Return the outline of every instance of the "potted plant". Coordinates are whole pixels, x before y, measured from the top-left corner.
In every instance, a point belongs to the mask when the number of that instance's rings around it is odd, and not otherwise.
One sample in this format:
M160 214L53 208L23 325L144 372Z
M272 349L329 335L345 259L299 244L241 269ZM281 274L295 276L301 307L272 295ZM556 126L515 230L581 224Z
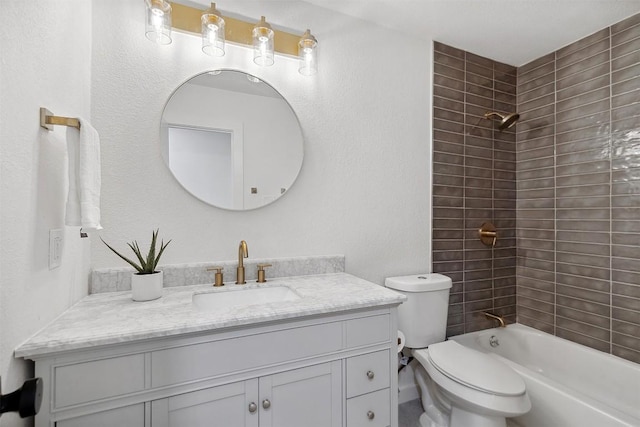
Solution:
M157 238L159 230L155 230L152 234L152 239L147 256L143 257L137 241L127 244L135 254L139 263L135 262L121 254L108 244L101 238L104 244L112 251L122 259L135 268L138 271L132 275L131 285L132 293L132 299L135 301L147 301L156 299L162 297L163 279L163 275L162 271L157 271L156 268L161 256L171 240L165 244L162 240L156 256L156 250Z

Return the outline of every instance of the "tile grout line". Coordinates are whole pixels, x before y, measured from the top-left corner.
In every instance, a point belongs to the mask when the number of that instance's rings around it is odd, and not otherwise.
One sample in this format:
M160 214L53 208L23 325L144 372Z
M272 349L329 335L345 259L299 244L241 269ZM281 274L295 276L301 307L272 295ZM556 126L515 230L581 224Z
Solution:
M491 130L491 136L492 144L491 151L492 163L491 174L492 172L491 181L491 222L495 225L495 197L494 199L495 191L496 167L495 154L495 135L496 131L494 125ZM491 257L491 309L495 314L495 246L490 247ZM496 82L495 63L492 63L492 111L496 111Z
M466 196L467 190L466 186L467 174L467 157L466 153L467 143L467 135L466 126L468 101L467 80L467 53L465 50L464 55L463 69L464 67L464 82L465 86L464 95L464 122L463 145L463 195L462 200L463 208L463 212L466 212ZM462 270L462 309L463 333L467 333L466 287L467 274L465 266L467 253L466 255L467 239L466 233L467 225L467 217L465 213L463 216L463 227Z
M609 353L613 355L613 266L612 256L613 232L613 199L612 195L613 187L613 181L612 160L613 156L612 131L612 107L613 96L612 92L613 88L612 80L613 72L612 68L613 64L612 59L613 50L612 43L612 26L608 27L609 45L609 130L608 134L609 140L608 144L609 152Z
M558 315L557 310L557 284L558 280L557 263L557 253L558 231L557 224L558 220L557 203L557 126L557 106L558 102L557 75L557 69L558 51L554 51L554 82L554 110L553 133L553 178L554 184L553 188L554 198L554 240L553 244L554 262L554 301L553 310L554 308L553 324L554 336L557 335L557 319Z

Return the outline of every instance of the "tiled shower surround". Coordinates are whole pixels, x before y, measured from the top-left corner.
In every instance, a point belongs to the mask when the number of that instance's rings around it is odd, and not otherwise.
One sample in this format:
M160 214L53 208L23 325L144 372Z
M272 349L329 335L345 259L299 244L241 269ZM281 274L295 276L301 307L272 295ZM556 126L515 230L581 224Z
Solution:
M434 270L454 277L448 333L455 334L483 327L475 311L481 305L513 318L514 311L519 322L576 342L640 363L640 18L639 14L518 68L512 84L516 86L516 105L521 117L513 132L486 131L483 141L493 137L493 168L489 162L489 144L483 156L478 155L471 114L482 114L472 78L474 67L462 68L479 61L474 55L436 43L434 74L434 215L433 248ZM484 180L491 178L493 193L491 209L484 207L494 218L501 237L492 253L479 249L474 233L479 225L476 217L475 164L483 159ZM513 228L497 224L510 210L510 200L496 191L517 189L516 225L517 257L516 277L496 274L497 266L511 259ZM487 271L490 264L494 275L480 280L492 283L491 292L477 298L477 256L480 252ZM501 112L515 111L515 106L501 104L506 83L493 78L494 108ZM507 188L507 162L514 153L517 157L513 187ZM502 291L513 288L515 283L516 306L500 304ZM485 82L482 108L489 110L489 82ZM448 115L444 121L441 108L465 114L461 116ZM494 63L494 71L508 68ZM491 61L482 58L486 68Z
M640 362L640 15L637 15L518 68L518 108L523 118L517 126L518 249L517 310L519 322L624 358Z
M493 326L482 314L483 310L495 311L504 315L508 321L515 321L516 305L516 262L515 229L516 222L515 149L516 133L510 129L499 133L492 121L484 118L485 113L494 111L515 112L516 94L516 68L435 42L434 49L434 93L433 214L433 270L450 276L453 281L450 299L447 335L453 335ZM478 239L478 230L484 222L492 222L501 234L494 247L486 246Z

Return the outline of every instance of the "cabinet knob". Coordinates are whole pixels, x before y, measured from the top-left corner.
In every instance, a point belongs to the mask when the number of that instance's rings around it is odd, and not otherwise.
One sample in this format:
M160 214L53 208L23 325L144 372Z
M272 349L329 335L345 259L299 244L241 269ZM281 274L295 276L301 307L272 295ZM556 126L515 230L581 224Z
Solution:
M262 405L264 409L268 409L271 405L271 403L268 399L264 399L266 400L263 400Z
M257 409L257 406L255 402L251 402L248 408L250 413L255 413Z
M374 379L375 375L373 371L369 370L366 374L368 379L370 380Z
M367 416L369 420L373 420L375 417L375 413L372 411L368 411L367 414Z

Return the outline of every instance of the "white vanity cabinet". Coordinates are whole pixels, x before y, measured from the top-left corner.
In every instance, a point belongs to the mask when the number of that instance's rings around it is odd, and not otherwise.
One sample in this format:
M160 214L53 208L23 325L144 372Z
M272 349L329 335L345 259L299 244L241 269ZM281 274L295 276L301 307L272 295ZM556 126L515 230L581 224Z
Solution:
M58 427L112 427L116 426L121 427L136 427L145 425L145 409L144 404L133 405L92 414L77 417L60 421L54 424Z
M341 361L334 361L259 378L170 397L151 402L151 426L156 427L205 427L220 424L229 427L342 427L341 368Z
M191 427L206 426L241 427L397 427L397 334L396 305L301 318L159 338L35 356L36 375L44 379L43 403L35 422L36 427L116 426L123 427Z

